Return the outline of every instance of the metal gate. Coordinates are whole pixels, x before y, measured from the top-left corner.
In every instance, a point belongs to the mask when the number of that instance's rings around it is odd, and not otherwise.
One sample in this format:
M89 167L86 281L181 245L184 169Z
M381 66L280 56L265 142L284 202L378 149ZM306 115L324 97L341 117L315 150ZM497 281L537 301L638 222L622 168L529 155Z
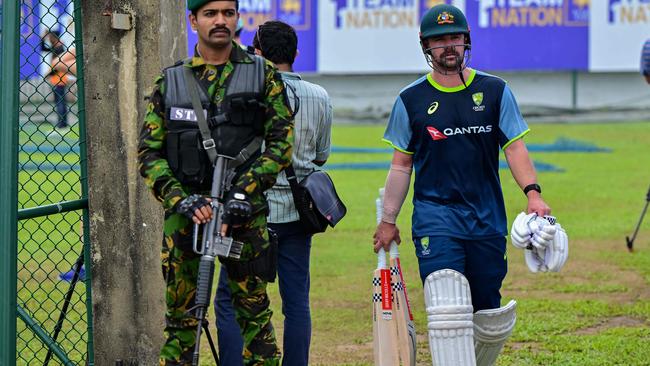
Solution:
M2 175L0 187L3 200L0 215L8 217L0 221L1 234L0 255L6 254L14 259L3 258L1 265L8 265L0 273L0 285L11 289L13 299L2 303L2 313L11 314L12 319L0 319L2 344L0 351L0 365L93 365L91 286L90 272L84 264L90 261L89 242L83 76L80 1L64 0L0 0L2 15L2 95L1 128L3 161L0 166Z

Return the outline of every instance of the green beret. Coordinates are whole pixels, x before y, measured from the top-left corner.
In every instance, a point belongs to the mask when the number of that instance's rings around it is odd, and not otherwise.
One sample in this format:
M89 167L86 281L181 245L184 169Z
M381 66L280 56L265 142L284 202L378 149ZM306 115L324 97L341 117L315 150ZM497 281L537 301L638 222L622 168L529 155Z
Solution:
M218 0L187 0L187 9L191 11L195 11L207 3L213 1L220 1ZM237 0L229 0L231 1L235 1L236 5L237 10L238 9L239 1ZM227 0L221 0L224 1L229 1Z

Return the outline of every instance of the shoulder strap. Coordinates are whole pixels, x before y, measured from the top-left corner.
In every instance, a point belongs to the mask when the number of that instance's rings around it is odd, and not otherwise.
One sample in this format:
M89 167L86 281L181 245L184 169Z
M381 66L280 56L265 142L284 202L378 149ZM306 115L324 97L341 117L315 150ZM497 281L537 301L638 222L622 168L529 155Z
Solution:
M190 67L183 67L185 79L188 91L190 95L193 107L202 138L202 144L212 164L214 165L217 159L217 154L215 141L212 138L211 133L204 114L198 91L198 84Z
M299 186L296 175L294 169L292 165L290 165L283 171L285 171L286 177L289 183L294 201L294 207L300 201L299 190Z
M300 98L298 97L296 89L289 83L285 80L283 78L283 83L285 86L285 90L287 90L291 92L293 101L293 107L291 111L291 115L295 117L299 111L300 107ZM287 93L287 97L288 95L290 93Z

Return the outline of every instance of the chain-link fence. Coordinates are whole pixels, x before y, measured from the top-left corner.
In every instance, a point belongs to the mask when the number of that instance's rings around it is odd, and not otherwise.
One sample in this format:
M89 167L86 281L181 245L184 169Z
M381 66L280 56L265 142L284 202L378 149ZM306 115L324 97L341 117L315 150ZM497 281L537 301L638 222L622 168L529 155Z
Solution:
M80 3L69 0L21 0L20 5L20 104L19 109L18 228L17 300L19 320L17 326L17 365L75 365L92 364L92 337L90 297L90 277L84 264L88 257L87 212L83 105L82 68L77 68L77 59L81 59Z

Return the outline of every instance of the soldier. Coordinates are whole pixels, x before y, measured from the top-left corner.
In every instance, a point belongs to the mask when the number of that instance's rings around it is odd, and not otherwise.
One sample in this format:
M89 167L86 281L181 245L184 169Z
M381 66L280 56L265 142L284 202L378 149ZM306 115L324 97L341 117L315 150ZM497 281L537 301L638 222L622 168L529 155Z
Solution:
M279 365L279 353L272 325L266 286L275 276L275 255L267 231L266 216L268 209L263 192L274 184L278 173L290 164L293 138L293 122L281 77L270 63L241 49L233 40L239 16L237 0L188 0L189 20L199 36L195 56L166 69L156 80L154 90L150 98L139 140L140 172L157 200L161 202L165 211L164 234L161 256L163 275L166 285L166 341L160 352L160 365L191 365L198 321L188 312L195 304L197 274L200 256L192 251L193 224L206 223L213 217L208 197L213 169L201 141L201 137L183 73L189 67L200 87L201 100L218 154L235 156L245 149L253 155L233 171L232 187L224 198L225 215L222 233L244 243L240 261L219 258L227 269L236 317L244 338L244 361L246 365ZM250 142L262 139L265 145L264 151ZM264 79L260 83L255 74Z

